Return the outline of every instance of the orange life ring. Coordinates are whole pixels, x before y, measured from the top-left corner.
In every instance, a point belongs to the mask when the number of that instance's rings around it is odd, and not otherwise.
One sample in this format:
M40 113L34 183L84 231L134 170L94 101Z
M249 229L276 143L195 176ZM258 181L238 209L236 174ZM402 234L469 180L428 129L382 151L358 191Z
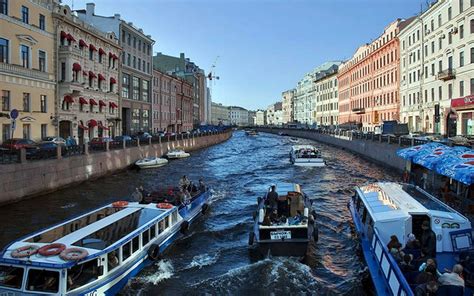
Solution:
M87 250L80 248L67 248L60 253L59 257L64 260L67 261L78 261L83 259L87 257L89 254L87 251Z
M174 207L172 204L168 203L158 203L157 206L157 208L164 209L170 209Z
M113 202L112 205L114 207L125 207L130 203L127 201L115 201L117 202Z
M39 248L38 246L34 245L27 245L16 249L11 252L11 257L16 258L23 258L28 257L37 253Z
M46 257L51 256L57 255L59 254L66 249L66 246L64 244L58 243L52 243L54 244L47 245L42 247L38 249L38 254L39 254Z

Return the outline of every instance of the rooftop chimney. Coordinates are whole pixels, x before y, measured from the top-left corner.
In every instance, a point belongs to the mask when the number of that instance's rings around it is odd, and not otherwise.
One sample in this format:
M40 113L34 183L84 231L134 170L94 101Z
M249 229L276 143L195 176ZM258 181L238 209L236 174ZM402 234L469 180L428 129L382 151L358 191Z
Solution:
M86 14L89 15L94 15L95 11L95 3L87 3L86 6Z

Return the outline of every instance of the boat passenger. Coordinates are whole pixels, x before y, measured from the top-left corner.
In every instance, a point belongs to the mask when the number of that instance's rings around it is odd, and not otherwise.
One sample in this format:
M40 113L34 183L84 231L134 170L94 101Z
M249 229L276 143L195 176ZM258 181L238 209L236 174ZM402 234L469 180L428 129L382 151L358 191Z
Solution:
M426 283L430 281L436 281L437 277L436 276L436 268L432 265L427 265L424 271L423 271L417 276L414 283L418 285Z
M188 190L187 189L190 184L190 180L188 179L186 175L182 175L184 176L180 179L179 183L179 187L183 189L184 189Z
M410 272L416 271L416 269L412 262L413 260L413 255L409 254L405 254L403 257L403 261L400 264L400 269L404 274Z
M115 251L113 251L108 254L108 269L111 270L117 266L118 266L119 262L118 257L116 255Z
M436 258L436 236L434 232L430 229L430 225L429 221L424 221L422 224L423 234L422 232L421 243L421 247L422 257Z
M452 272L446 272L442 274L439 278L439 282L441 286L460 286L464 287L465 285L464 279L462 277L463 267L459 264L454 264Z
M286 196L279 196L277 202L278 200L278 215L281 216L290 216L289 214L288 197Z
M206 187L202 179L199 179L199 191L204 192L206 191Z
M390 238L390 240L388 244L387 245L387 249L390 250L393 248L394 248L400 244L398 237L396 235L392 235Z
M431 265L432 266L436 269L436 276L438 277L442 275L437 268L437 264L435 259L429 258L426 262L422 263L418 269L420 272L425 271L426 267Z
M393 257L397 263L403 262L402 261L405 254L401 251L402 245L402 244L398 242L398 243L393 244L392 249L391 247L390 252Z
M276 191L276 186L274 185L271 186L271 190L267 195L267 203L270 209L275 210L278 208L278 199L279 197L277 192Z
M140 190L138 189L140 188L135 188L135 190L132 194L132 196L131 196L133 201L137 202L141 202L143 200L143 196Z
M435 296L438 289L438 283L435 281L429 281L429 282L422 284L421 284L416 287L414 292L415 296Z

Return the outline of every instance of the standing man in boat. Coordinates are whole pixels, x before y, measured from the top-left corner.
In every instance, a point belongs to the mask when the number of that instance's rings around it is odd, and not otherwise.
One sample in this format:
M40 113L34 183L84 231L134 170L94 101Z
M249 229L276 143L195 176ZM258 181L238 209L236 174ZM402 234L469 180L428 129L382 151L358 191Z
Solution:
M421 251L423 256L426 257L432 258L436 258L436 237L435 233L431 230L429 221L423 221L422 226L423 232L421 238Z
M190 184L190 180L188 179L186 175L182 175L184 176L180 179L179 183L179 187L182 189L187 191Z
M278 194L276 191L276 186L274 185L271 186L271 190L267 195L267 201L269 206L272 210L277 210L278 208Z

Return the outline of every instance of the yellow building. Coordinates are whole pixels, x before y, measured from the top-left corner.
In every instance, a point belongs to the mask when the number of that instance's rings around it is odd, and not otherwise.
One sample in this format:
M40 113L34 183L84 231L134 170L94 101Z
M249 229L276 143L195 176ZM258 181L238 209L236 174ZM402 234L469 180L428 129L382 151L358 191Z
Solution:
M16 128L13 133L14 138L27 138L39 141L42 137L55 135L53 123L55 112L55 100L54 41L52 11L55 0L1 0L0 5L0 126L2 135L0 139L0 143L12 136L11 124L12 120L7 117L12 109L16 109L20 112L16 122Z

